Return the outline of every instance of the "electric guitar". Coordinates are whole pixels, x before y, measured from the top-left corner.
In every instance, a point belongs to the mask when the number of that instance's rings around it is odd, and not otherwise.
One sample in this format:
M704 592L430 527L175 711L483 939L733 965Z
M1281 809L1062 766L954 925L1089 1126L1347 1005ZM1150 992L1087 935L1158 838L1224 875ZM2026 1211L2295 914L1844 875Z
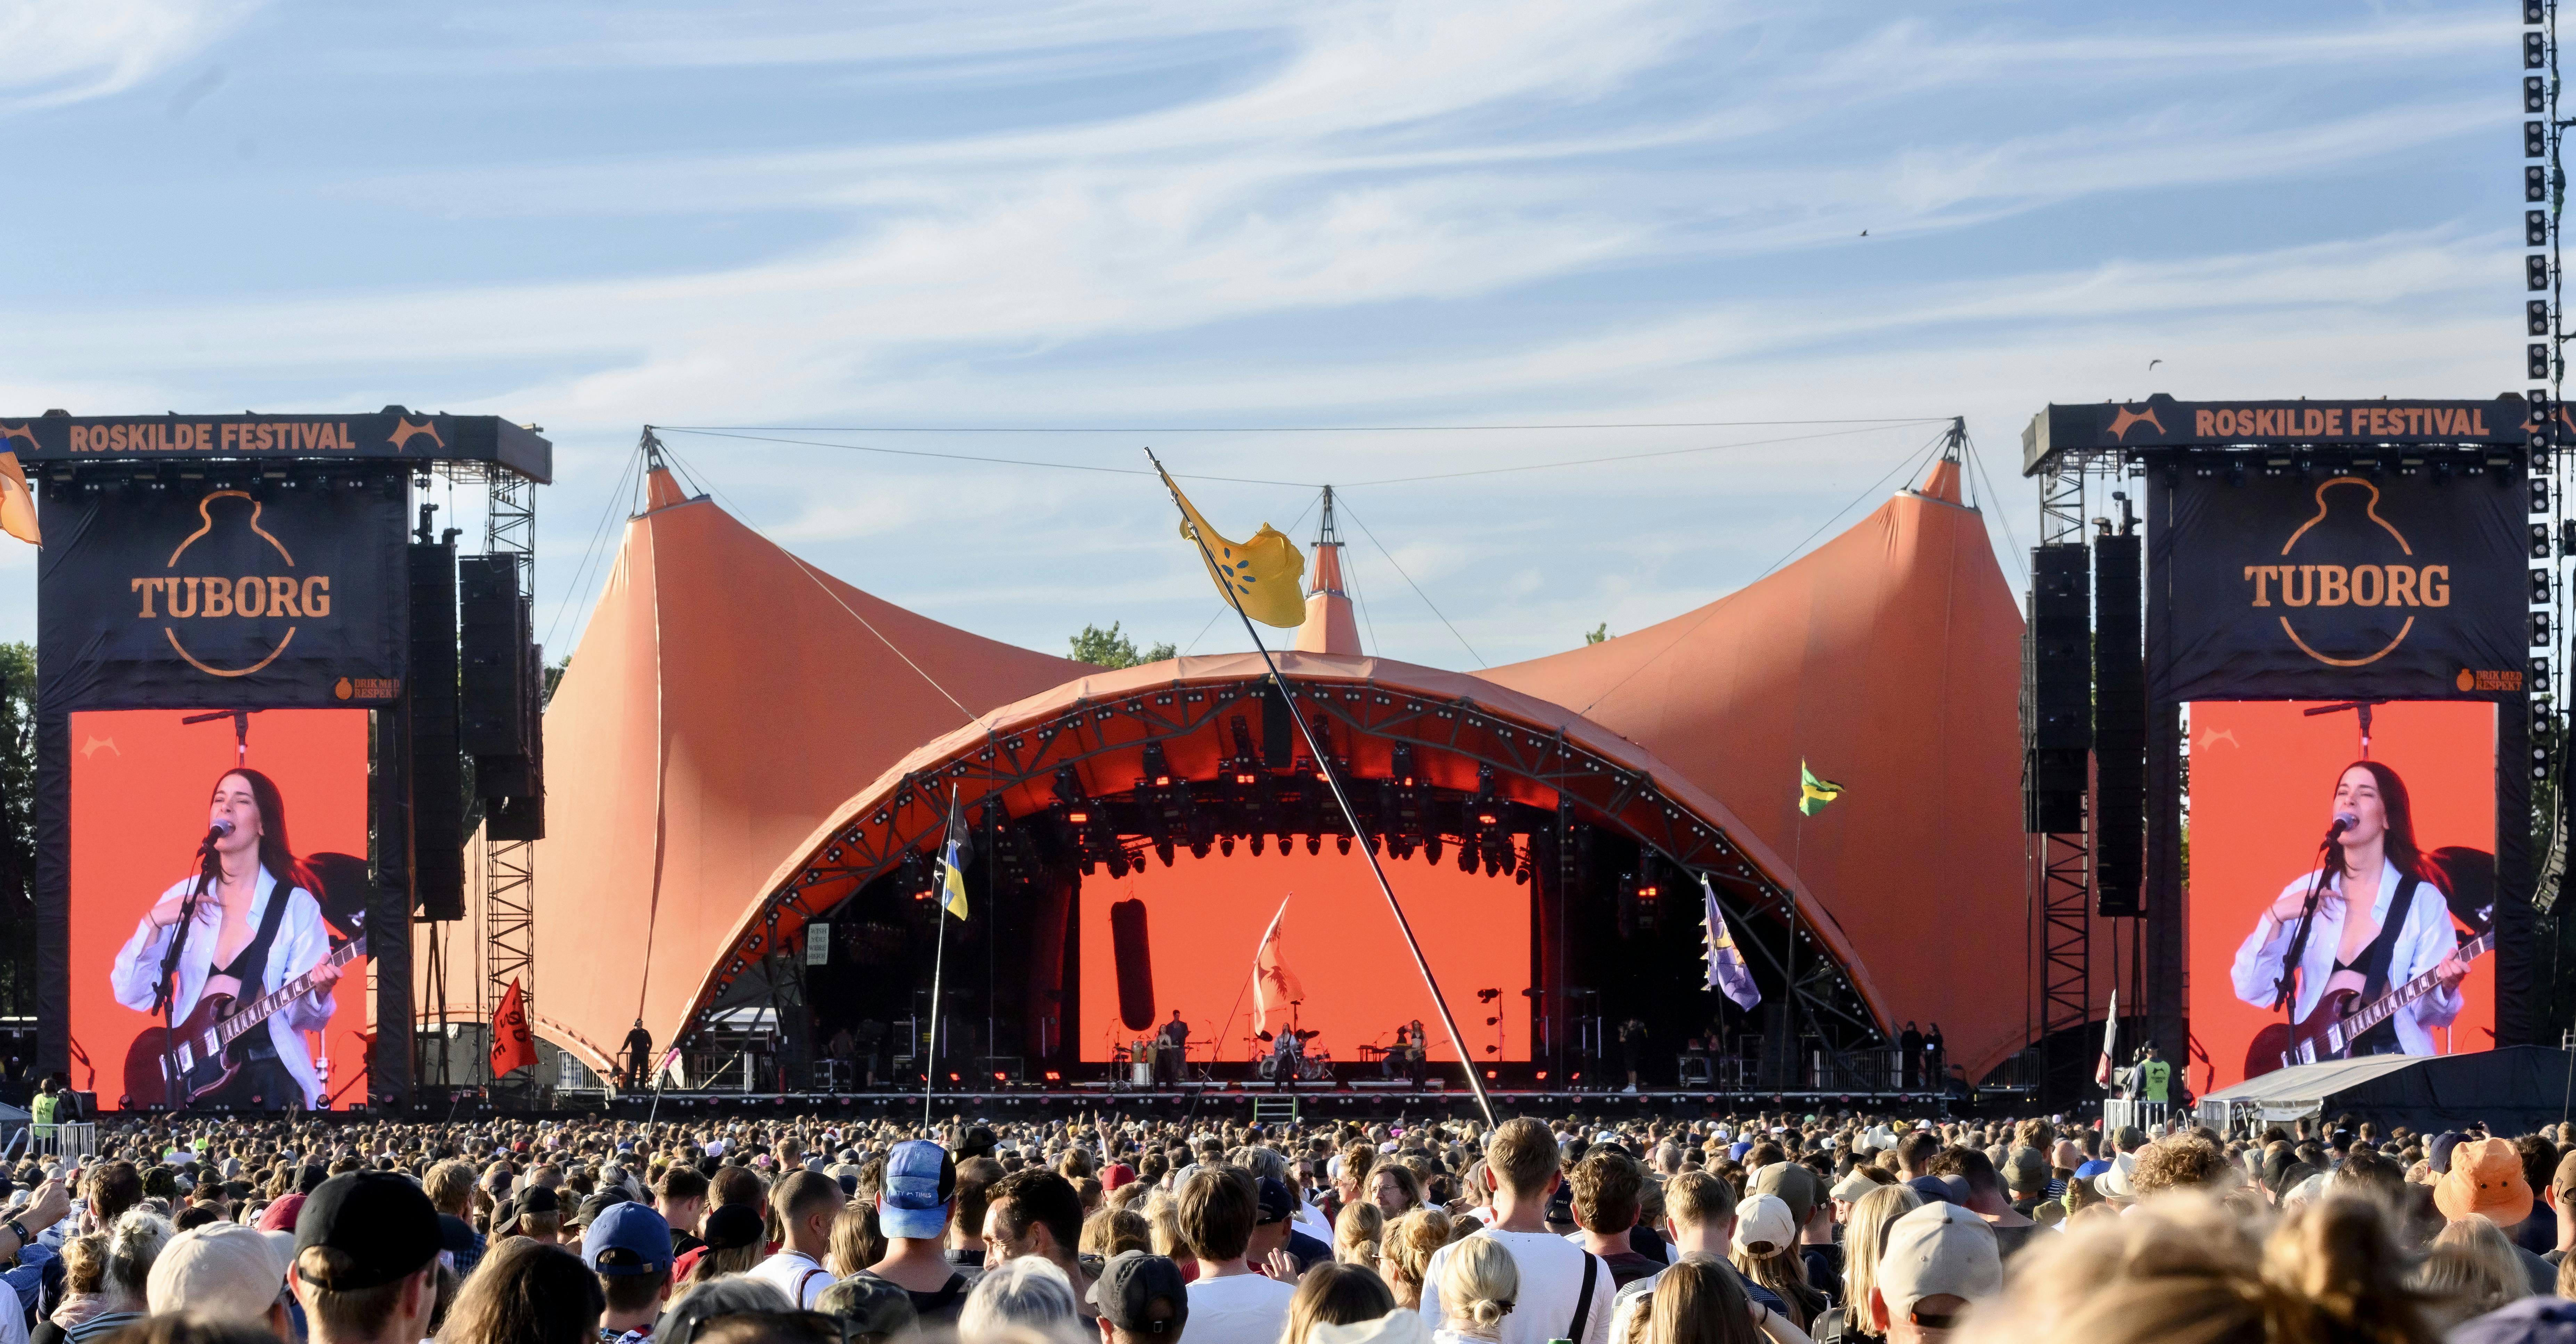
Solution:
M2245 1064L2248 1078L2288 1066L2340 1059L2358 1037L2437 987L2437 967L2391 988L2369 1004L2358 1006L2359 990L2330 985L2313 1011L2298 1024L2274 1023L2263 1028L2252 1041ZM2458 946L2455 956L2470 962L2494 948L2495 936L2491 929Z
M183 1108L232 1082L241 1064L233 1051L236 1041L315 988L315 973L309 970L268 994L244 1004L227 994L202 994L192 1013L175 1026L146 1028L131 1044L123 1072L128 1107ZM365 932L328 954L323 964L339 969L367 953Z

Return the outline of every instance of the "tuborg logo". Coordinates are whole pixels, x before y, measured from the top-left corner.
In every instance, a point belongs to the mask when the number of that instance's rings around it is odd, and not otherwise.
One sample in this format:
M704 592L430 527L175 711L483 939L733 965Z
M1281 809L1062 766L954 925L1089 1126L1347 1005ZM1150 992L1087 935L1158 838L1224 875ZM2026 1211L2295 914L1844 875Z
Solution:
M2417 609L2451 605L2450 565L2422 562L2400 530L2379 515L2380 490L2366 479L2344 476L2326 480L2315 489L2316 512L2292 532L2279 551L2284 563L2243 566L2249 607L2292 609L2276 613L2283 634L2307 657L2332 667L2364 667L2393 653L2415 628Z
M201 526L177 543L161 573L133 578L129 589L139 598L135 619L160 622L171 647L192 667L215 677L240 677L260 671L284 652L303 622L329 619L332 613L329 575L298 573L290 548L261 526L262 504L242 490L209 491L198 503ZM242 646L242 621L255 623L249 631L253 647L264 636L271 642L266 653L247 666L228 668L211 665L192 652L182 629L204 630L206 622L225 622L220 639L197 641Z

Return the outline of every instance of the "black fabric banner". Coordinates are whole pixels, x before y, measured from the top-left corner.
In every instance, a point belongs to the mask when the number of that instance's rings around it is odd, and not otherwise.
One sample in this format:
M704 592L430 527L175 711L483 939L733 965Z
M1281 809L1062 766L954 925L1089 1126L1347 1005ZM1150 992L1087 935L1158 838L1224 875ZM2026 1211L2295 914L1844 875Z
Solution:
M2250 699L2520 699L2528 654L2523 490L2481 478L2253 476L2232 484L2225 476L2192 476L2154 492L2152 581L2162 598L2162 639L2150 640L2149 695L2156 702Z
M49 713L115 708L358 707L391 703L399 693L404 657L406 518L401 476L292 489L90 487L48 482L39 584L40 701Z

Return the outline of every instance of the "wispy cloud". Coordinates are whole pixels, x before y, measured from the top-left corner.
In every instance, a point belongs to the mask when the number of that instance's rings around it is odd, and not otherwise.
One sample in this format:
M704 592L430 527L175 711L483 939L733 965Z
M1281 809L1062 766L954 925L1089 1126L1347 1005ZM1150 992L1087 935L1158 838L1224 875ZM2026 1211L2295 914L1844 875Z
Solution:
M0 108L37 108L59 106L123 93L202 52L262 6L260 0L40 0L0 0Z

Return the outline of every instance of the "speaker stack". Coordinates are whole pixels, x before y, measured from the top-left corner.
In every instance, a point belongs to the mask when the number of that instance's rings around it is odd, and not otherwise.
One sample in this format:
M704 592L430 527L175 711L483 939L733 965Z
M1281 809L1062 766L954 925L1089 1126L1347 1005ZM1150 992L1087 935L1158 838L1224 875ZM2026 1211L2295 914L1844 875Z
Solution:
M2025 830L2032 833L2071 833L2083 830L2089 753L2093 743L2092 691L2087 550L2081 543L2038 546L2032 549L2032 608L2029 629L2029 696L2025 774Z
M2142 905L2147 717L2143 654L2143 599L2140 536L2134 532L2095 539L2094 726L2098 811L2093 852L2097 914L2106 917L2141 917Z
M459 671L455 547L451 541L409 546L410 665L408 670L415 906L419 918L438 922L464 918L464 789L459 733Z
M532 639L530 603L522 589L522 558L509 552L464 557L457 563L460 672L459 744L475 762L475 795L484 802L486 837L498 840L536 840L543 836L542 759L539 726L543 675L542 656Z

